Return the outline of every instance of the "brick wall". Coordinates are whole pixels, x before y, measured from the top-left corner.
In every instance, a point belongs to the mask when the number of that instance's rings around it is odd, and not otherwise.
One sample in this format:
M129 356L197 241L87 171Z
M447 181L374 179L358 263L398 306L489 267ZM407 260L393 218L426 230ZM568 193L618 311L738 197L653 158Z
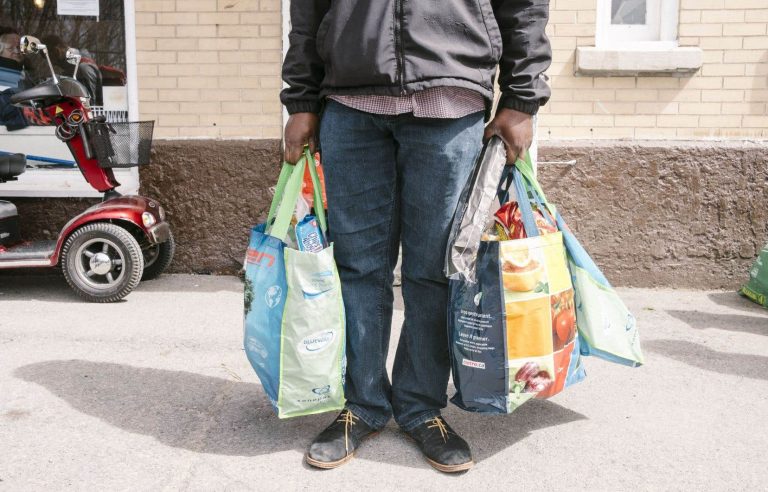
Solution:
M596 11L596 0L551 0L551 18L548 30L554 51L553 64L549 72L553 89L552 102L543 109L540 121L541 136L545 139L600 138L682 139L716 137L741 138L767 138L768 131L768 0L680 0L680 46L699 46L704 52L704 66L695 75L686 77L661 76L657 77L591 77L574 75L575 50L577 46L594 46Z
M137 62L141 118L156 119L155 137L264 138L281 138L281 109L278 97L280 88L281 42L281 0L136 0Z

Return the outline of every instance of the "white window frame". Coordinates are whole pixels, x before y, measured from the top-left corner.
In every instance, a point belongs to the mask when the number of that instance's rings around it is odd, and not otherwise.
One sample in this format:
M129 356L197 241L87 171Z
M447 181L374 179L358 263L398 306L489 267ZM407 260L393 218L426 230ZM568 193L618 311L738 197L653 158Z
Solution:
M597 0L596 31L596 47L600 49L620 50L673 49L678 47L677 33L678 35L679 0L647 0L646 25L615 25L611 23L611 10L612 0Z
M45 170L29 169L16 181L0 184L0 196L5 197L99 197L103 195L92 188L85 180L80 172L68 169L58 170L49 169ZM134 0L124 0L126 68L128 103L128 115L129 121L136 121L139 117L135 22L135 7ZM139 173L137 167L127 169L114 169L116 178L122 184L117 190L124 194L137 194L139 189ZM52 126L24 130L42 134L49 134L55 139Z

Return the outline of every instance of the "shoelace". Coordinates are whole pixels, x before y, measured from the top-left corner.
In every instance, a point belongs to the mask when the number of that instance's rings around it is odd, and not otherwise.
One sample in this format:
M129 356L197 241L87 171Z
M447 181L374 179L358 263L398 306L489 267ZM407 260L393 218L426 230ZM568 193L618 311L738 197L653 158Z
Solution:
M445 423L441 417L436 417L426 422L429 423L428 428L437 428L439 431L445 443L447 442L449 435L449 431Z
M344 409L337 420L339 422L344 424L345 434L345 450L346 454L349 454L348 437L350 427L356 424L355 420L360 420L348 409Z

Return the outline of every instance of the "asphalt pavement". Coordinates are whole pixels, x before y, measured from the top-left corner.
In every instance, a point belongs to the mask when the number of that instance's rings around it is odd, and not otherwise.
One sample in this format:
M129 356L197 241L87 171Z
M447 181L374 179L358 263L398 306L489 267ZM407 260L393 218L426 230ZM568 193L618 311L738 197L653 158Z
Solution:
M472 444L477 464L470 472L453 477L433 470L394 424L364 445L349 464L332 471L313 470L303 463L303 454L312 437L334 417L328 414L281 421L276 418L242 350L242 283L235 277L173 275L143 284L123 302L106 306L81 303L59 277L0 277L0 490L448 490L765 490L768 475L768 312L731 292L620 289L637 318L648 364L634 369L588 358L586 380L549 400L534 400L509 416L478 416L449 405L443 415ZM396 342L403 311L396 310L392 340Z

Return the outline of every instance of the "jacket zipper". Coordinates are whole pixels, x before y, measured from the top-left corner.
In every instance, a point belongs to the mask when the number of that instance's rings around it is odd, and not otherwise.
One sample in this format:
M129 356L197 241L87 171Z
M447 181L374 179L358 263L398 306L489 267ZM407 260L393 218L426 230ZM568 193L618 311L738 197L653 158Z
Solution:
M396 37L395 41L397 69L397 77L400 88L401 96L407 95L404 86L404 59L402 42L403 14L403 0L395 0L395 21Z

